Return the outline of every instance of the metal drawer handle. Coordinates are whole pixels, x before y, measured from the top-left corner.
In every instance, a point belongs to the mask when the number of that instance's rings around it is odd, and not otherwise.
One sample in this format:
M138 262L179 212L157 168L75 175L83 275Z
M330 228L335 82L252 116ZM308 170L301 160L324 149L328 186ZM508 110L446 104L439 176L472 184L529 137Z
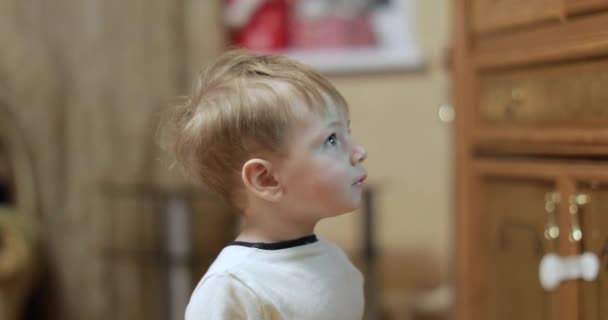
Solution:
M559 237L560 233L556 215L556 209L558 204L560 200L560 196L559 192L550 192L545 194L545 209L547 216L547 223L545 226L544 235L547 240L555 240Z
M589 203L590 197L586 194L580 193L569 197L569 211L571 215L571 230L569 236L569 240L572 242L578 242L582 240L583 234L580 226L579 211L580 207L585 205Z
M512 118L518 107L522 105L525 99L524 89L518 88L516 87L511 89L509 99L505 107L504 112L504 116L507 118Z

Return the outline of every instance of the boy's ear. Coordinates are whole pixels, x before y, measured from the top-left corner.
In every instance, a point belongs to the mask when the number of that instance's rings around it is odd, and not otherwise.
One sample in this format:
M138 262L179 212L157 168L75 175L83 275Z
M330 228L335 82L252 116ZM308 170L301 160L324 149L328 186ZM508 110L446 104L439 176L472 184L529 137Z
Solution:
M283 193L282 187L276 179L273 173L272 163L266 160L255 158L249 160L243 165L241 175L242 173L242 179L247 190L252 193L261 198L271 202L275 202L279 200Z

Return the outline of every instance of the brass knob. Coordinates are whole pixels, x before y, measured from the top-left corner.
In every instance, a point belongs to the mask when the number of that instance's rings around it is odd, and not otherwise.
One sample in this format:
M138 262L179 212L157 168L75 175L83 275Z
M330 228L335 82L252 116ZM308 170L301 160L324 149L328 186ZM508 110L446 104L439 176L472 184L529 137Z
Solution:
M558 204L560 200L560 194L557 192L550 192L545 195L545 209L547 216L547 223L545 227L544 235L547 240L554 240L558 238L560 234L560 232L555 212Z
M524 94L524 90L520 88L513 88L511 91L511 100L516 103L520 103L524 101L525 96Z

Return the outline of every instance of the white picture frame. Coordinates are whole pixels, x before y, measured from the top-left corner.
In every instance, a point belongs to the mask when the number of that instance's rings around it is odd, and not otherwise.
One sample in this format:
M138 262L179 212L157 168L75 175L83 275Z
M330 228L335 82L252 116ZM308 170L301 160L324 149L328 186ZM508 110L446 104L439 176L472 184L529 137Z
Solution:
M363 0L357 1L351 0L345 4L355 6L366 13L368 30L371 24L375 45L365 47L343 47L302 49L298 48L287 48L271 52L275 54L283 54L309 65L323 73L330 74L404 71L421 69L425 63L424 55L417 42L415 28L415 0L379 0L375 3ZM225 13L226 25L232 27L244 25L249 18L265 0L242 0L241 5L229 7ZM323 9L332 8L330 4L346 0L332 0L333 2L305 0L301 0L305 6L311 6L312 12L323 16Z
M415 0L390 0L380 12L374 12L374 28L379 41L378 46L371 48L316 49L312 50L286 50L282 53L309 65L322 72L331 74L340 73L356 73L419 70L425 63L424 55L416 40L415 19Z

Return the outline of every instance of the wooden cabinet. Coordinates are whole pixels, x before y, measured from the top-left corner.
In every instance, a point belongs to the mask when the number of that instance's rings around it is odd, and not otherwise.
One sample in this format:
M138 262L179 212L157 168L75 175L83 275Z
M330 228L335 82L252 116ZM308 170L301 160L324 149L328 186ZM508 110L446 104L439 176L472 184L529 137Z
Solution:
M550 320L608 320L608 0L517 1L513 0L454 0L453 94L456 113L455 128L455 172L456 296L455 318L465 320L541 319ZM594 280L564 279L556 289L544 289L539 278L541 261L550 254L566 259L575 259L584 253L594 254L600 265Z

